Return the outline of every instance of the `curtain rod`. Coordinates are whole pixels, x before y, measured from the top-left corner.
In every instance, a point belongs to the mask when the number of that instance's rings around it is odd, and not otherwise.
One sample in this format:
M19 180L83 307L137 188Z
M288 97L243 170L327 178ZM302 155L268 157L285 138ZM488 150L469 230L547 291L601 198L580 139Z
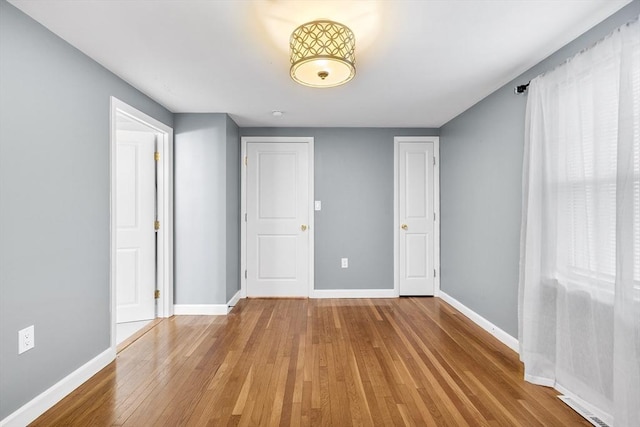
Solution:
M514 93L519 94L526 92L530 84L530 80L528 83L521 85L516 86L514 89Z

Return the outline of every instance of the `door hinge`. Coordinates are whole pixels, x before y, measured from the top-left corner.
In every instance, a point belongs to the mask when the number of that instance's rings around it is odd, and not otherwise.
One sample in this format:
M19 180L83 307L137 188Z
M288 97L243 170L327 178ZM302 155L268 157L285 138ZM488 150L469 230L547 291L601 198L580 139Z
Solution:
M434 223L436 220L436 214L434 211L433 217Z
M244 274L245 279L247 279L247 269L246 271L245 269Z
M245 213L244 216L244 221L247 222L247 213Z
M156 231L160 229L160 221L156 221L158 220L154 221L154 228Z
M436 163L436 159L434 155L433 160L433 164L435 167Z
M247 166L248 162L248 156L245 156L244 159L244 165Z
M434 277L436 277L436 269L434 269Z
M155 290L154 293L154 297L155 299L159 299L160 297L160 290Z
M155 161L159 161L160 159L160 153L156 151L154 154L154 157Z

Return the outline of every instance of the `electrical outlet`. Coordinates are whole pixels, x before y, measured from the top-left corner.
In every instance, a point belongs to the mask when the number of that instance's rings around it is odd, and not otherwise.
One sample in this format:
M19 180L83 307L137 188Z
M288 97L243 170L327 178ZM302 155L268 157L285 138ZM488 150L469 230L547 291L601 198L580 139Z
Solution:
M34 325L28 327L19 331L18 332L18 354L21 354L33 348L34 348L35 344Z
M348 268L348 258L341 258L341 268Z

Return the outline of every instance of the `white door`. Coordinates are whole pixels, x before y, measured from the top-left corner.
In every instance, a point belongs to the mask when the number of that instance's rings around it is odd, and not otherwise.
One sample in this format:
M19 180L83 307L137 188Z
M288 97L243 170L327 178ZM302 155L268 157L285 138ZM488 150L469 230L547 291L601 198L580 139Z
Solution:
M117 135L116 158L116 221L117 225L116 242L116 300L117 312L116 319L118 323L151 319L155 318L155 301L154 294L156 286L155 264L156 260L155 235L155 152L155 137L154 133L118 130Z
M399 233L399 295L434 295L434 144L430 142L400 142L398 148L398 171Z
M256 143L248 142L247 148L246 203L247 214L246 235L247 271L247 297L293 297L308 296L309 276L309 188L308 143Z

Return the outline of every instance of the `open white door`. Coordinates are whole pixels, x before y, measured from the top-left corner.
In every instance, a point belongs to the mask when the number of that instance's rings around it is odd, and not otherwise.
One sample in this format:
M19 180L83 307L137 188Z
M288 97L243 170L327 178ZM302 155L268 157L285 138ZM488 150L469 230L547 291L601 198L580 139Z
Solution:
M435 291L435 269L434 256L435 248L434 227L435 221L434 198L434 142L421 142L420 138L413 140L397 138L397 197L398 205L397 209L398 229L396 234L398 241L397 247L398 255L399 295L433 296Z
M147 132L129 131L118 130L116 145L116 188L117 206L116 217L117 224L116 247L116 280L117 312L116 319L117 323L145 320L155 318L156 261L155 214L156 182L155 173L155 134Z
M246 292L248 297L297 297L309 295L310 259L310 237L309 144L298 142L248 142L246 150Z

